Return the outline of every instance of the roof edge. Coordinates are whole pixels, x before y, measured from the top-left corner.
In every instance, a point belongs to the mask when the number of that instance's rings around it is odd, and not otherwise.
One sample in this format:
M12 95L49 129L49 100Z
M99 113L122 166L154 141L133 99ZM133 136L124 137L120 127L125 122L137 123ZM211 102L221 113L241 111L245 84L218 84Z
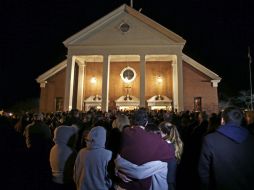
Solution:
M218 75L209 69L199 63L185 54L183 52L182 57L182 59L187 63L195 68L201 72L208 76L212 79L211 81L213 80L220 81L222 78Z
M81 38L82 38L85 33L89 33L95 30L104 24L108 22L112 18L117 16L125 12L129 14L155 30L156 30L167 37L173 41L182 45L186 44L186 40L177 34L165 27L155 21L143 14L129 6L125 4L124 4L99 19L86 27L73 35L65 40L63 43L66 47L72 43L79 40Z
M138 11L127 5L125 7L126 12L138 19L140 20L149 26L153 28L161 33L165 35L169 38L178 43L180 43L184 45L186 42L186 40L174 32L167 28L143 14Z
M63 43L67 48L68 44L69 44L80 39L82 37L83 33L87 33L92 31L104 24L106 22L111 18L117 15L121 14L127 5L125 4L122 5L111 12L102 17L96 21L92 23L83 29L73 35L65 40L64 42L63 40Z
M65 60L61 62L52 68L47 71L36 78L37 83L45 82L46 80L52 76L60 71L66 67L67 67L67 61L65 58Z

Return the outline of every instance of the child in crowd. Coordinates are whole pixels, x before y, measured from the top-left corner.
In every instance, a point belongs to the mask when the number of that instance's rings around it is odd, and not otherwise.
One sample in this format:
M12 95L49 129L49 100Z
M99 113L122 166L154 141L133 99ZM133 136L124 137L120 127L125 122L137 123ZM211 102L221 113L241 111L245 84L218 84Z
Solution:
M74 149L77 139L78 128L77 127L69 126L58 126L54 131L54 139L55 144L52 148L50 152L50 163L52 171L52 175L53 187L52 189L57 190L73 190L75 189L75 185L73 181L73 168L77 153Z
M100 126L96 127L92 128L87 137L86 140L87 147L80 150L76 159L74 169L74 179L77 189L78 190L92 190L90 189L99 190L107 190L111 187L112 183L108 175L107 168L108 164L112 157L112 152L105 149L106 135L106 129Z
M175 125L174 125L169 122L163 121L165 122L160 123L158 127L160 128L162 138L168 142L173 144L175 149L175 156L178 163L180 162L181 157L183 150L183 143L181 139L177 129Z
M172 190L176 189L176 176L177 164L181 163L180 162L183 150L183 144L177 129L175 125L171 124L170 122L164 121L165 122L161 122L158 127L160 130L162 138L168 142L170 144L172 144L175 150L175 158L168 162L168 172L167 179L169 187L170 190Z

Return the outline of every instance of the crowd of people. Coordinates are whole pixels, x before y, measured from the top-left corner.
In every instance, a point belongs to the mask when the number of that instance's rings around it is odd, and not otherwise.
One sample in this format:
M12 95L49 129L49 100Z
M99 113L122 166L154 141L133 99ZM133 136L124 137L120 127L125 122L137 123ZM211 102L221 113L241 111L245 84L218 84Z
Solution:
M155 190L216 189L229 190L240 189L254 189L254 112L243 113L238 107L228 107L221 113L213 113L209 115L204 112L186 112L177 113L161 110L153 111L142 108L131 111L115 111L104 112L94 109L84 112L74 109L68 112L42 113L26 113L17 117L0 116L0 130L1 162L2 189L37 190Z

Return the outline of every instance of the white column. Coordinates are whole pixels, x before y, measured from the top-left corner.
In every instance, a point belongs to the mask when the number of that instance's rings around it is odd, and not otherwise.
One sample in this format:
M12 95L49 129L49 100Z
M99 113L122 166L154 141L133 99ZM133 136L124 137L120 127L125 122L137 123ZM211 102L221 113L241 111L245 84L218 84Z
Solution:
M68 55L67 62L66 74L65 91L64 108L65 111L68 111L72 109L73 97L74 78L74 76L75 61L74 57L72 55Z
M140 107L146 107L145 91L145 87L146 83L145 84L146 78L146 68L145 55L140 55L140 98L139 96L140 100Z
M172 76L173 80L173 105L174 109L178 109L178 98L177 83L177 77L176 66L177 62L176 64L176 59L174 59L172 65L172 72L173 78Z
M83 107L83 98L84 82L84 77L85 63L78 63L79 68L78 75L78 80L77 95L77 107L76 105L77 109L78 109L82 111Z
M108 55L104 55L103 58L103 68L102 85L102 111L106 111L107 113L108 109L109 92L109 82L110 66L110 59Z
M183 71L182 60L182 56L178 54L175 58L172 65L173 67L173 93L174 109L177 109L178 113L179 112L184 110L183 99Z

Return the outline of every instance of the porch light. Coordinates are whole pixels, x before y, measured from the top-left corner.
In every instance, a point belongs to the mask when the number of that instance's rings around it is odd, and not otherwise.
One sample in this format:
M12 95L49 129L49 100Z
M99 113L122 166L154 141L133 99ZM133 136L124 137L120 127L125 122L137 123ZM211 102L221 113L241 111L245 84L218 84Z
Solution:
M161 76L158 76L156 80L158 81L156 82L160 84L164 81L163 80Z
M96 84L97 82L97 81L96 77L92 77L90 81L92 84Z

